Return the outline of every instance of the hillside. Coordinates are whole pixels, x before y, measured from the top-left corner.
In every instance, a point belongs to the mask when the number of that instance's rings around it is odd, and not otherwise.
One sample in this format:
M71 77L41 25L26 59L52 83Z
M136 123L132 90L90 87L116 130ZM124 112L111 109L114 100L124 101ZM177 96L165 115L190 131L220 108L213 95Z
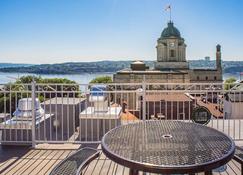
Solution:
M8 63L0 63L0 68L4 68L15 67L24 67L31 66L34 64L22 64Z
M72 74L87 73L108 72L115 72L122 69L126 68L130 66L131 61L101 61L97 62L70 62L58 64L47 64L35 65L27 67L23 66L24 67L14 67L0 68L0 72L11 72L26 73L47 74ZM146 64L152 66L153 62L146 61Z
M18 65L13 64L1 65L0 63L0 72L30 73L41 74L73 74L88 73L111 72L115 72L125 68L131 67L130 66L131 61L99 61L97 62L71 62L56 64L46 64L36 65L16 64ZM224 61L223 63L224 73L230 73L243 72L243 61ZM199 68L215 68L215 61L193 60L191 60L190 62L189 60L190 68L194 69ZM154 63L153 61L145 61L146 64L152 68Z

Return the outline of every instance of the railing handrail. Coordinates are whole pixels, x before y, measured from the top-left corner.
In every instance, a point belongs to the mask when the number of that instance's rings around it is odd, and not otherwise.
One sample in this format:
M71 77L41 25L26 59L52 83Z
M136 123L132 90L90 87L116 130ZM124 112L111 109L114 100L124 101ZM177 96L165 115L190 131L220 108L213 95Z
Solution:
M239 94L243 96L243 88L237 87L243 87L243 83L151 83L145 81L138 83L117 83L99 84L95 83L91 84L47 83L35 83L35 82L23 84L5 84L0 90L0 95L4 109L1 111L5 114L10 113L10 118L17 106L18 102L21 98L28 98L32 99L32 116L36 116L36 111L34 110L34 99L39 98L40 102L44 109L45 118L44 123L44 129L36 126L37 119L32 119L32 125L26 128L27 133L31 131L31 141L26 141L34 146L36 143L45 142L51 143L70 142L78 142L87 143L89 140L82 140L80 135L76 141L75 136L70 140L64 140L63 127L68 126L68 131L67 135L77 130L76 121L76 117L80 120L78 124L80 130L82 122L88 127L87 120L90 119L89 112L83 113L83 109L105 107L110 107L112 105L118 110L127 105L126 109L128 113L124 113L124 118L129 122L134 122L133 120L129 121L126 117L131 113L140 120L148 120L153 118L159 114L167 120L171 116L175 115L177 120L183 119L184 120L191 120L191 113L194 107L200 105L206 105L213 104L211 109L220 111L218 118L215 117L211 127L216 127L220 129L219 125L226 128L235 140L239 139L243 139L243 116L239 123L235 124L238 120L225 117L225 111L221 111L225 105L225 94L227 94L236 102L240 101L243 104L241 97L234 98ZM107 123L98 123L97 126L93 122L87 129L93 129L102 128L96 132L99 134L105 131L104 126L110 127L118 123L110 121ZM106 103L100 104L101 103L94 104L96 98L90 98L93 93L102 93L105 97ZM52 135L59 127L62 128L61 133L62 133L61 140L55 140L58 135ZM18 128L10 126L5 128L13 131L11 137L18 136L17 132ZM89 90L96 85L105 85L109 88L100 90ZM226 85L234 85L234 89L224 89ZM44 134L47 138L40 139L41 137L37 134ZM107 113L106 118L113 117L111 113ZM191 100L183 101L185 96ZM58 120L63 122L58 127ZM98 115L101 117L106 114L103 113ZM229 128L232 123L233 131ZM92 142L99 142L93 138ZM217 100L213 99L216 94ZM93 116L98 117L97 113ZM82 116L84 119L81 123ZM48 132L45 128L49 128ZM51 115L46 116L47 113ZM180 100L178 95L180 95Z

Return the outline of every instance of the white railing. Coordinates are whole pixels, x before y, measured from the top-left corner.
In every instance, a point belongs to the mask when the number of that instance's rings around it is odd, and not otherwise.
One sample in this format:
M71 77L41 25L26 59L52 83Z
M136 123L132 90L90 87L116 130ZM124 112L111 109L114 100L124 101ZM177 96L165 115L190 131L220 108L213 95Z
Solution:
M0 138L2 144L32 144L33 146L37 143L76 143L99 142L104 134L111 129L119 125L146 120L180 120L190 122L195 119L192 114L196 107L203 106L209 110L211 114L211 118L207 126L215 128L229 135L235 140L243 140L243 84L210 84L206 83L198 84L193 83L175 84L144 83L105 84L104 86L91 84L38 84L34 83L28 84L10 84L1 86L0 95ZM13 114L17 108L21 108L19 100L25 98L27 107L20 112L18 116ZM40 101L42 109L36 109L36 98ZM228 91L223 88L227 86L234 87ZM25 118L20 116L25 114Z

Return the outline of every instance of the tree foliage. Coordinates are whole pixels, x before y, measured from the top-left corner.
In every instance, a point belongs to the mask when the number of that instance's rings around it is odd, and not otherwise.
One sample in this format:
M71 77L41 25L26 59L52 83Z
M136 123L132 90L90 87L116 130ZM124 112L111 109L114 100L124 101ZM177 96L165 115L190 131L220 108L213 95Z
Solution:
M37 83L50 83L48 84L52 83L55 84L53 83L58 84L74 84L77 82L64 78L43 78L40 76L23 76L19 78L15 83L16 84L25 84L30 83L34 80Z
M233 77L229 77L231 78L226 79L224 85L224 89L227 90L228 90L235 86L236 79Z
M2 87L2 89L6 92L4 92L0 90L0 113L12 113L15 111L17 104L18 100L22 98L31 98L31 92L32 90L31 83L34 79L37 85L35 88L36 92L36 95L42 103L45 100L56 97L78 97L79 95L79 88L78 84L74 81L69 80L64 78L43 78L39 76L24 76L19 78L16 82L7 84Z
M93 84L98 83L112 83L112 78L109 76L99 76L101 77L97 77L90 81L91 85L93 82Z

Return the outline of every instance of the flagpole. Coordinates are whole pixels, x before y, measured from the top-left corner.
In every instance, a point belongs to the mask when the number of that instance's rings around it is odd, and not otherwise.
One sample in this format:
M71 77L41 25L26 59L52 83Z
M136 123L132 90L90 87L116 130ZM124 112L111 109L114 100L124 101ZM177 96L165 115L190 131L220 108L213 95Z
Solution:
M171 21L171 5L170 7L170 23Z
M167 6L165 9L165 11L168 11L169 9L170 17L170 23L171 21L171 5Z

